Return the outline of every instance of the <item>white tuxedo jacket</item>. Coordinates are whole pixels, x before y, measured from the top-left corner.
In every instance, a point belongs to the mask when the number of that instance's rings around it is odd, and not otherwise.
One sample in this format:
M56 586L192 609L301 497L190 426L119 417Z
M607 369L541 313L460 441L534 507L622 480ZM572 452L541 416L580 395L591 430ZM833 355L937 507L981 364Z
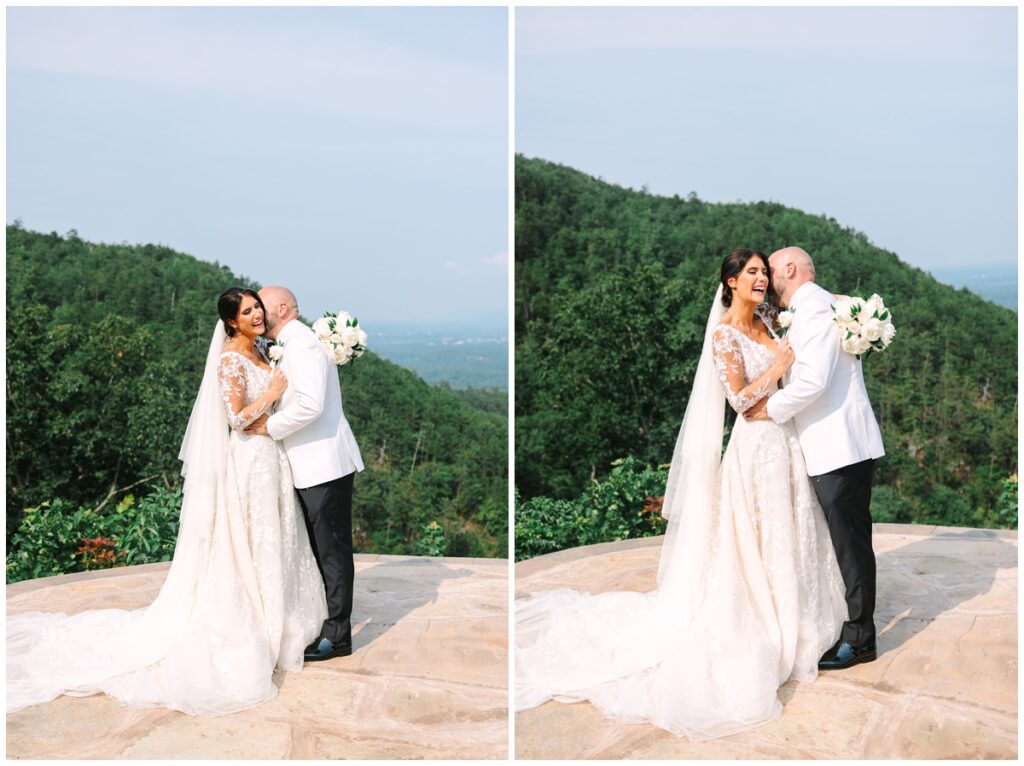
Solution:
M267 420L267 431L272 438L282 442L291 466L295 488L303 489L333 480L364 468L358 445L343 412L341 392L337 371L311 329L297 320L291 320L281 331L277 339L284 345L284 354L279 366L288 380L288 387L278 402L276 411Z
M860 360L843 350L831 307L833 296L815 283L806 283L797 290L790 303L795 313L788 334L796 359L784 387L767 400L767 414L779 425L793 418L809 475L820 475L842 467L884 455L882 437L868 398Z

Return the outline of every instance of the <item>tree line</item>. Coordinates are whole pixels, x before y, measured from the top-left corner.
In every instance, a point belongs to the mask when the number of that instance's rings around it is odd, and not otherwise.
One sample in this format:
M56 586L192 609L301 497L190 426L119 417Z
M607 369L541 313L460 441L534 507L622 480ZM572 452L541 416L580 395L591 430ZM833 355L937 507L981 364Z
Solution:
M885 440L886 457L877 463L874 520L976 526L1016 526L1017 418L1017 314L966 291L947 286L831 218L767 202L721 204L704 202L695 195L664 197L612 185L568 167L519 155L516 159L515 340L516 491L523 505L536 498L572 500L608 478L615 461L630 457L651 468L669 461L691 386L722 258L737 247L750 247L768 253L787 245L800 245L813 256L819 283L833 291L866 296L878 292L892 309L898 336L888 351L864 357L865 379Z
M7 518L9 562L28 509L58 517L49 527L83 510L102 517L120 507L128 512L146 503L122 502L129 496L157 498L165 506L180 499L180 465L177 453L201 378L219 294L232 284L260 288L254 280L163 246L91 243L71 231L65 235L30 231L17 224L7 227ZM414 554L441 546L445 555L504 556L507 548L507 420L496 392L457 392L428 384L414 374L370 352L339 369L346 412L368 467L356 480L353 523L357 551ZM62 541L65 560L74 539ZM47 532L55 541L69 535Z

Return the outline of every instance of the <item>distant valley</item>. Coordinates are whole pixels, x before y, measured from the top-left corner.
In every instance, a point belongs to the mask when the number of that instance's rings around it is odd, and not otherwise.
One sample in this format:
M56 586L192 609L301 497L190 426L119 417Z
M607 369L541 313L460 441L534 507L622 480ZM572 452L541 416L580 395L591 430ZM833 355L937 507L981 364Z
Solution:
M1018 292L1017 287L1018 277L1016 264L1004 263L1006 264L984 264L970 267L940 268L927 269L938 281L959 288L965 288L985 299L1016 311L1018 307Z
M366 321L366 328L370 335L370 347L380 356L415 372L431 384L446 383L454 389L481 388L508 389L508 332L499 319L488 319L475 322L428 325Z

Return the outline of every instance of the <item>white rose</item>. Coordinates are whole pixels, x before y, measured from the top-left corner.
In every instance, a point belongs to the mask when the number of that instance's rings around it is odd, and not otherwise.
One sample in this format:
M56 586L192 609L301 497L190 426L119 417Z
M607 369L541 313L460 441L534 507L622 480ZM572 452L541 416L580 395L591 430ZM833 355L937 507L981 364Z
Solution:
M793 313L789 311L783 311L778 315L778 320L780 327L784 328L788 328L791 326L793 319Z
M351 357L350 353L345 347L340 347L334 350L333 356L334 362L339 366L347 363Z
M855 354L861 353L858 350L858 343L860 339L855 336L853 337L847 338L842 341L842 349L848 353Z
M343 328L353 319L352 315L345 311L337 311L337 325L339 328Z
M888 346L891 342L896 332L894 325L890 322L886 322L882 330L881 339L884 345Z
M331 334L331 331L328 317L322 317L314 321L312 328L319 338L324 339L328 338Z
M862 328L860 322L855 320L851 320L848 322L844 323L844 329L854 334L855 338L856 337L860 336Z
M361 346L366 346L367 340L367 334L361 328L357 328L358 344Z
M880 320L872 318L867 321L864 325L864 329L863 334L866 339L871 342L878 341L882 336L885 324Z
M851 298L846 297L841 297L835 305L835 312L837 317L841 323L847 322L852 320L852 316L851 312L853 305Z
M882 298L877 294L872 294L868 300L866 309L869 317L874 315L876 312L880 315L886 310Z
M336 345L342 344L343 340L342 335L334 331L329 337L330 342Z
M273 361L279 361L283 356L284 350L282 346L278 345L274 345L269 348L268 354L269 358Z
M359 342L359 331L353 327L346 327L341 330L340 336L341 340L347 348L350 348Z
M873 347L870 341L865 338L857 338L857 349L856 353L860 355L864 354L873 349Z

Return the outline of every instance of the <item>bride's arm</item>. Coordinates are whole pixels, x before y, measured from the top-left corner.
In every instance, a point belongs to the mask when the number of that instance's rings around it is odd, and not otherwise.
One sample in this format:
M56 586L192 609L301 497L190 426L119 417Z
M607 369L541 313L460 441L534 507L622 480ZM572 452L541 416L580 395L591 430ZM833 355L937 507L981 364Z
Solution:
M282 394L287 385L282 373L275 368L269 389L248 406L244 405L245 383L245 373L241 358L233 353L221 356L218 371L221 395L229 424L235 430L242 431L265 413Z
M714 329L712 354L718 376L730 404L736 412L741 414L766 397L772 384L779 380L791 364L792 353L788 351L788 344L784 339L783 344L788 353L788 363L786 353L777 354L775 362L768 371L751 383L746 384L745 370L739 340L726 326L722 325Z

